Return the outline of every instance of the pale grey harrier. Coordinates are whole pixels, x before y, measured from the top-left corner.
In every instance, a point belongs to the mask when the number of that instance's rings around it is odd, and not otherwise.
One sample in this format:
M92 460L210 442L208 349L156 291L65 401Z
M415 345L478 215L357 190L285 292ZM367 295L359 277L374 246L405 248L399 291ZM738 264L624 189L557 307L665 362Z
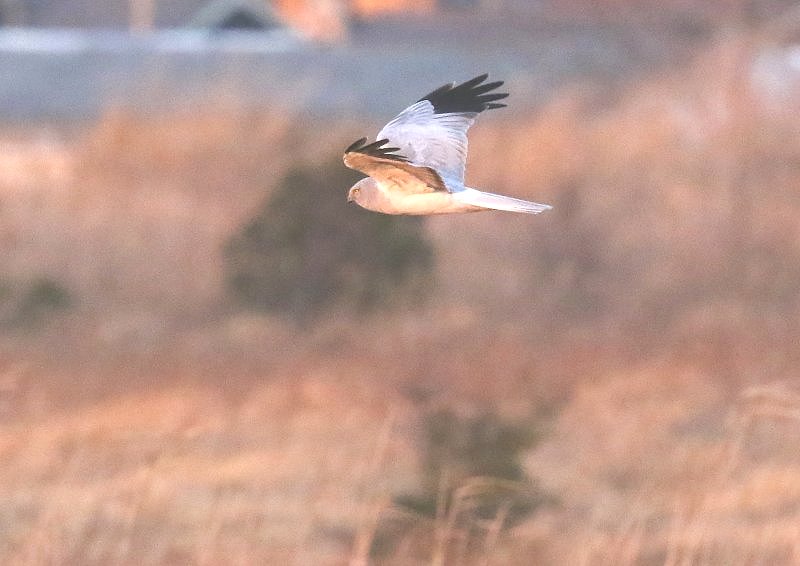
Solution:
M438 88L404 110L380 131L375 142L367 144L367 138L359 139L345 150L344 164L369 176L355 184L348 192L348 201L355 202L363 208L381 213L425 215L469 212L489 209L536 214L552 208L547 205L480 191L464 185L464 175L467 150L467 131L482 111L506 106L495 101L508 97L507 93L490 92L502 85L502 81L483 83L489 76L485 74L456 86L455 82Z

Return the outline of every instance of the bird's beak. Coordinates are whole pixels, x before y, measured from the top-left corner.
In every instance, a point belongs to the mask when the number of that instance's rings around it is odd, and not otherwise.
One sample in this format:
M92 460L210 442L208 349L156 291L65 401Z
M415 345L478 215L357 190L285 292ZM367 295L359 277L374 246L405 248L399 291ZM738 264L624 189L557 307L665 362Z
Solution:
M350 203L354 202L354 197L353 199L352 193L348 193L347 200L348 203Z

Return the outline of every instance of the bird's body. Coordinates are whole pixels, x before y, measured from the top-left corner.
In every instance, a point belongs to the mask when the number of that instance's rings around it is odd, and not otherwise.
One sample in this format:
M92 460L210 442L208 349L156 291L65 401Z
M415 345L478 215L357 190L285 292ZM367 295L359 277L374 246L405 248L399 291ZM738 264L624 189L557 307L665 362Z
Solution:
M467 151L467 131L481 111L506 106L495 101L508 97L507 93L492 93L502 82L484 83L488 75L483 75L459 85L450 84L433 91L402 112L385 126L378 135L378 141L368 144L363 137L345 150L344 161L347 166L370 176L353 185L348 194L348 200L372 211L388 214L428 215L473 212L483 210L500 210L536 214L552 207L546 205L482 191L464 185L464 174Z
M425 188L420 182L413 192L395 191L391 185L387 187L370 177L368 177L358 182L351 190L351 194L357 187L356 195L359 204L369 210L386 214L403 214L420 215L441 214L479 211L483 208L460 202L452 197L451 193L444 191L425 192ZM357 200L351 196L349 200Z

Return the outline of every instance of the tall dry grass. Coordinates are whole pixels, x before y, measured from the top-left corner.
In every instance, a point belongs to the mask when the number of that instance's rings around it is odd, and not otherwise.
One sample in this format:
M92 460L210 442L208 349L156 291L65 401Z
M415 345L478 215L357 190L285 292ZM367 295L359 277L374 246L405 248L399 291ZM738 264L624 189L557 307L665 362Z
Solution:
M782 45L768 38L730 36L684 67L625 86L575 85L557 94L535 115L483 121L474 131L469 176L474 186L555 203L554 213L532 219L491 214L432 219L427 228L439 251L437 301L423 309L357 318L339 311L309 329L297 329L277 319L227 311L220 283L221 243L255 209L288 163L287 154L264 149L305 144L290 116L215 109L200 115L147 119L114 113L76 142L29 147L21 155L52 156L49 168L21 156L3 175L3 262L18 277L43 272L68 284L84 302L37 332L3 335L0 398L0 555L7 563L588 564L794 564L800 560L800 473L797 375L798 145L797 91L776 92L755 70ZM467 416L488 410L505 419L536 423L544 438L525 458L525 469L549 498L527 519L510 527L501 507L493 519L473 521L458 505L442 505L431 520L396 504L396 495L420 489L425 415L443 407ZM387 556L374 552L381 529L403 523L405 533ZM353 125L334 124L319 145L334 152ZM477 479L458 484L465 506Z

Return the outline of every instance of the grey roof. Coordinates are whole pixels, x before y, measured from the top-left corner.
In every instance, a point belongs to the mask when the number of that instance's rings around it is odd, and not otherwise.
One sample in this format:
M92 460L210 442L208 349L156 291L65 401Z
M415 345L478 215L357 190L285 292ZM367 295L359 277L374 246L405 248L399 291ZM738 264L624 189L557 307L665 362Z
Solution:
M191 24L198 27L217 28L236 28L267 29L281 26L281 22L275 13L267 7L266 3L262 2L257 3L251 0L213 0L197 12L192 19Z

